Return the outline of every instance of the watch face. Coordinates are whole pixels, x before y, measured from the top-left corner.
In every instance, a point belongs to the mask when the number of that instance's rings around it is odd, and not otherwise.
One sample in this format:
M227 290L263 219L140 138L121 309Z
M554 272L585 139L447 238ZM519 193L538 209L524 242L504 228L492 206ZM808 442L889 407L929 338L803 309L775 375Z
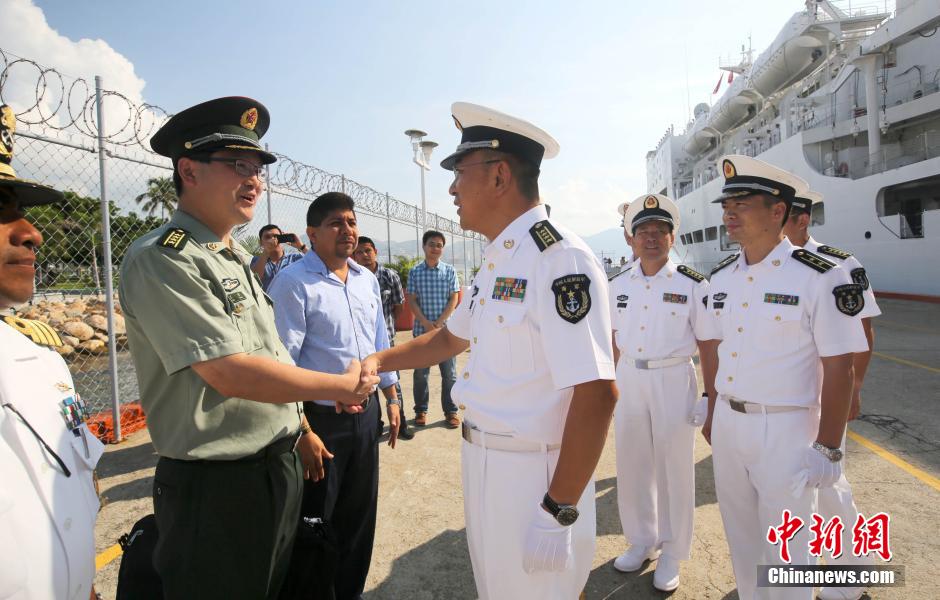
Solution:
M576 522L579 515L578 510L574 507L561 507L556 516L557 522L563 526L569 526Z

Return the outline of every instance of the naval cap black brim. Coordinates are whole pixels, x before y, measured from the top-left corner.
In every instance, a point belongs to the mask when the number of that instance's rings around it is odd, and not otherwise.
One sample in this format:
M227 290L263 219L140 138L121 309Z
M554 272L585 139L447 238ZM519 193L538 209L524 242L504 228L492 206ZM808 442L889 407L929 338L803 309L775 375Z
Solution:
M445 170L452 170L460 157L472 151L486 149L511 154L539 168L545 152L545 147L531 138L509 131L497 128L485 126L472 126L463 128L461 142L454 153L445 158L440 164Z
M50 187L24 180L18 179L0 179L0 195L4 195L8 193L16 199L20 207L32 206L36 206L59 203L64 201L65 197L63 193Z

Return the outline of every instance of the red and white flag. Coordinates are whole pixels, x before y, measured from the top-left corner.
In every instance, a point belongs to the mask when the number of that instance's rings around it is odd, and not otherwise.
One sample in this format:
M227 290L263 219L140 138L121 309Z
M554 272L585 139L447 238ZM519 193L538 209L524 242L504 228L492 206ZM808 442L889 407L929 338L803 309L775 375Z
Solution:
M718 93L720 87L722 82L723 76L723 75L724 74L720 75L717 83L712 93L713 95Z

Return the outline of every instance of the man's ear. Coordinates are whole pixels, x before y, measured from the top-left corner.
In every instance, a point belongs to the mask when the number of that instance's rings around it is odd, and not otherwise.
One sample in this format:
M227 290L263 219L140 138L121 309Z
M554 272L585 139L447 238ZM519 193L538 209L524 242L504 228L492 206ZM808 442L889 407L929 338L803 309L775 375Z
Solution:
M177 172L181 180L185 183L191 186L195 185L198 179L196 165L196 161L186 157L183 157L177 160Z
M306 231L307 237L311 244L311 246L315 245L315 237L316 229L310 226L306 226Z
M495 175L495 186L497 192L503 192L508 189L513 183L512 173L508 163L505 161L501 161L496 164Z

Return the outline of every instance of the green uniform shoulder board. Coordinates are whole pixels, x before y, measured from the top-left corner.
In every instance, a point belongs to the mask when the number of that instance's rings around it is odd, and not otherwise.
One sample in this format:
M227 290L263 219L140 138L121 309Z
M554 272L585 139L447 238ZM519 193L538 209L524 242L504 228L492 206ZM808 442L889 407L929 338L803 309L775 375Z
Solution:
M701 282L705 279L704 275L684 265L680 265L677 267L677 271L682 274L697 282Z
M36 344L53 347L61 347L64 345L59 335L47 324L41 321L35 320L28 320L6 315L3 319L8 325L20 333L28 337Z
M739 253L730 256L720 262L711 270L710 274L713 275L724 268L730 265L738 259Z
M186 230L178 228L174 228L172 229L168 229L161 237L158 242L159 246L168 248L172 248L176 250L182 250L191 236Z
M820 273L824 273L836 266L836 264L818 255L804 249L793 250L792 257L801 263L812 268Z
M540 251L544 251L549 247L563 239L563 237L551 224L548 220L543 220L535 223L529 231Z
M826 245L822 245L817 248L816 252L844 260L852 256L852 253L830 246Z

